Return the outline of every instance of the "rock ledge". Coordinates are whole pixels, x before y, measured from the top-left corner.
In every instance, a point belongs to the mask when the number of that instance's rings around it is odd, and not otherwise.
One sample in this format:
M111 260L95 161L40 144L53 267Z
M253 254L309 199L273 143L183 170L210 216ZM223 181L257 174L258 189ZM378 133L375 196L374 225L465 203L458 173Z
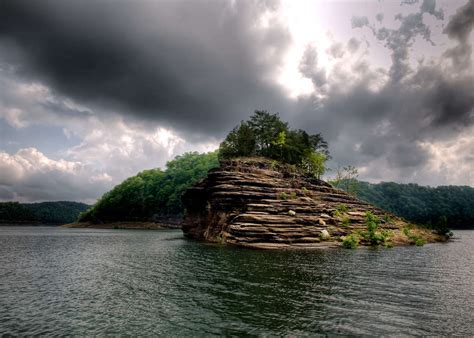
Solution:
M280 164L270 160L258 158L246 158L242 159L222 161L220 167L209 171L207 178L186 191L182 197L183 204L187 211L182 227L185 236L200 240L264 249L338 247L345 236L360 230L365 230L365 212L370 211L382 219L380 229L390 229L398 233L407 223L391 214L365 202L359 200L340 190L334 188L326 182L309 177L296 171L290 166ZM400 240L399 244L407 244Z

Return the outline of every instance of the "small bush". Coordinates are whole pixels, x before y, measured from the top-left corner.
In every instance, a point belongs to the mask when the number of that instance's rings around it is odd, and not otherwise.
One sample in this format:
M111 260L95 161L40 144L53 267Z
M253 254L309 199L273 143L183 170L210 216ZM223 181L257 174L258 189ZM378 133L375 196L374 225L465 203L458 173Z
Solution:
M393 220L391 216L387 214L385 214L383 218L385 223L389 223L393 222Z
M344 248L350 249L354 249L358 247L359 243L359 237L355 234L351 234L347 236L346 236L343 241L342 244Z
M333 212L332 210L332 216L336 218L338 218L342 216L342 215L338 210L334 210Z
M274 161L271 161L270 165L270 169L274 171L276 170L278 166L278 162L276 160L272 160Z
M290 199L296 199L297 197L296 192L292 191L290 194Z
M410 239L411 243L417 246L422 246L427 243L426 242L424 239L412 233L411 231L413 227L413 225L409 224L403 228L403 232L405 236L406 236Z
M306 187L302 187L301 189L304 195L306 195L308 193L308 189Z
M410 238L411 236L411 231L412 227L409 223L409 225L405 226L402 231L403 231L403 234L408 237Z
M415 241L415 245L418 246L422 246L427 243L426 242L424 239L417 237Z
M337 211L341 212L339 213L344 213L348 211L350 209L346 206L348 205L342 204L341 204L337 207Z
M348 216L346 216L342 218L341 225L344 226L350 226L350 220Z
M378 228L381 221L377 216L371 212L369 210L366 214L366 220L365 224L368 230L360 232L360 234L370 245L374 245L385 244L392 236L394 232L387 230L378 231Z
M286 200L288 199L288 195L284 192L280 192L278 196L278 199L282 200Z

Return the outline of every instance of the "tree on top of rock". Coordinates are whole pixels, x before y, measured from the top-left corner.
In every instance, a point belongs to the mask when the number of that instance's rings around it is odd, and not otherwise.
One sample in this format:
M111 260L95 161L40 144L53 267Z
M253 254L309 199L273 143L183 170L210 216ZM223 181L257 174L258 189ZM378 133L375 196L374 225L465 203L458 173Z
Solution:
M266 111L255 111L254 115L247 121L243 121L228 134L224 141L220 144L219 155L220 159L225 159L238 157L261 156L297 166L319 178L325 171L325 162L329 157L328 144L319 133L311 135L303 130L294 130L289 128L288 123L282 121L277 114L271 114Z

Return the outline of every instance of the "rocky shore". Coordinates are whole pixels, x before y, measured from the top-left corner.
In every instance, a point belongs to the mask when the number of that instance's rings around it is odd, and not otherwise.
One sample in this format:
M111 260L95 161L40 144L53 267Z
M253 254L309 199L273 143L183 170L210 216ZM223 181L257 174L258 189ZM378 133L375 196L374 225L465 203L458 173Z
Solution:
M222 161L220 167L210 171L205 179L186 191L181 199L187 211L182 227L183 232L187 237L210 242L216 242L262 249L339 247L348 235L361 233L366 230L366 213L370 212L380 220L379 230L390 232L390 245L412 244L416 236L426 242L442 241L446 239L429 230L412 226L403 220L374 206L355 198L343 191L334 188L329 184L296 171L293 167L265 159L257 158L245 158L236 160ZM370 244L361 237L360 245Z

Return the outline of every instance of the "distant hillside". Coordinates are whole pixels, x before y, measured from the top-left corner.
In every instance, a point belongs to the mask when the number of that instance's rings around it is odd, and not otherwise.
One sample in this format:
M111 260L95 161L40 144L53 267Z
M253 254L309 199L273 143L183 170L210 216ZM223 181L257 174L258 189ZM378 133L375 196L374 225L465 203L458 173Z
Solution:
M434 225L446 222L448 227L461 229L464 228L474 228L474 188L467 186L442 186L434 188L432 187L420 186L416 184L401 184L390 182L384 182L376 184L372 184L367 182L359 182L358 187L357 197L393 213L410 221L414 222Z
M64 201L60 201L58 202L47 202L23 204L18 202L0 202L0 223L28 223L51 224L62 224L74 222L78 217L80 213L85 211L91 207L84 203Z

